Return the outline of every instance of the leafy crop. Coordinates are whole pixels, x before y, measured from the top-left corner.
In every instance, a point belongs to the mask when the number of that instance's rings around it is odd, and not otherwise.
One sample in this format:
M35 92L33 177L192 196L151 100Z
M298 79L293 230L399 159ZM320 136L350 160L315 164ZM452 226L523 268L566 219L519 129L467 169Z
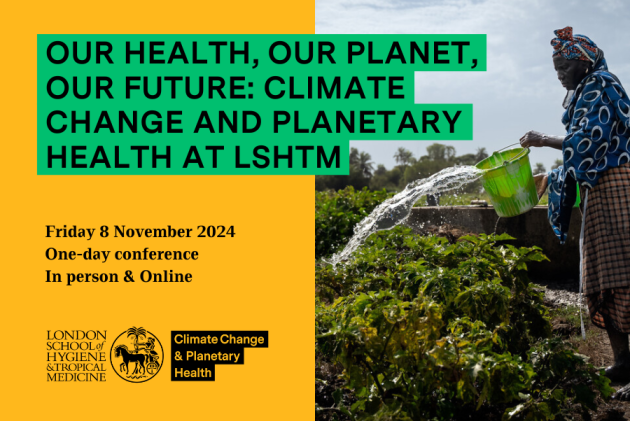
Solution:
M341 386L331 394L335 405L323 407L316 403L316 416L339 417L355 420L414 420L459 419L493 414L504 419L544 420L561 419L569 414L571 408L594 409L598 397L608 398L613 391L604 377L561 339L552 337L549 319L542 295L530 282L527 273L527 263L546 260L539 248L516 248L510 245L496 245L497 241L511 240L509 236L468 236L451 245L443 238L414 236L408 228L398 227L392 230L373 234L351 263L336 269L317 263L316 278L316 347L318 358L343 367Z
M344 246L352 235L354 226L365 217L379 204L391 196L386 190L372 192L366 188L357 192L350 186L336 192L327 191L323 192L315 192L315 232L316 240L315 247L316 258L330 256L340 247Z

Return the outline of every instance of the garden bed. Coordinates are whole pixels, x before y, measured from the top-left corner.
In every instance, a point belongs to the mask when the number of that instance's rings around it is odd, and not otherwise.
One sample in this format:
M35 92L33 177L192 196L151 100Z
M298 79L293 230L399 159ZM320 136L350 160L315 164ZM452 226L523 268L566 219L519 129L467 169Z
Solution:
M579 317L566 306L576 296L551 288L546 289L529 281L528 264L547 260L539 247L514 247L509 236L470 235L459 227L442 225L437 227L426 226L421 237L405 226L374 233L347 263L334 268L320 260L316 261L316 420L456 420L482 419L486 421L514 419L612 419L626 413L626 404L607 401L614 391L597 367L609 363L610 357L602 332L590 328L586 342L579 343ZM328 256L341 249L351 235L353 224L385 198L382 193L345 191L318 195L316 202L316 258Z

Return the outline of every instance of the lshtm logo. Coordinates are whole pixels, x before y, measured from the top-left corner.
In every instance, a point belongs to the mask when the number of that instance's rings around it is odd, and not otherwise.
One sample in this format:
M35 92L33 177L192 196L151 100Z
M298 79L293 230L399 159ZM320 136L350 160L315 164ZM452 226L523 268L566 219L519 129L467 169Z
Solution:
M110 352L110 360L113 370L124 380L135 383L140 383L145 382L155 377L160 370L164 359L164 355L162 345L157 337L142 327L131 327L119 335L113 343Z

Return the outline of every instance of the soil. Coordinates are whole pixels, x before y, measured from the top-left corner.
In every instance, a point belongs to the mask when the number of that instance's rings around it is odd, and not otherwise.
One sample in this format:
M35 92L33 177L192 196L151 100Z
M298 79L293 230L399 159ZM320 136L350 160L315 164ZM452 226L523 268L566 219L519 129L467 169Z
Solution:
M582 340L579 315L572 311L567 312L567 307L577 309L579 298L579 283L536 282L545 290L545 303L550 309L552 316L552 326L554 333L567 339L577 347L577 352L590 358L590 363L597 367L606 367L612 365L614 361L609 339L605 331L591 324L585 304L582 307L586 338ZM592 420L603 421L630 420L630 402L622 402L614 400L607 402L600 402L596 413L591 413ZM612 387L617 390L624 386L624 383L611 383ZM576 419L580 419L580 415L576 414Z
M558 308L565 306L577 307L579 304L579 285L578 281L572 282L559 282L537 281L535 282L545 288L545 302L552 308ZM581 304L583 308L586 309L586 303Z
M455 226L448 224L444 224L439 226L433 225L428 225L424 227L419 233L419 235L428 236L437 236L446 238L450 243L456 242L460 237L468 235L476 235L476 234L462 227Z
M339 377L343 370L340 366L331 364L316 357L315 372L315 378L321 380L315 382L315 403L322 408L330 408L316 415L317 421L330 421L336 418L340 420L348 420L349 418L339 412L330 409L335 403L332 395L335 390L341 389L344 383ZM348 392L344 390L344 402L350 402L354 401L354 397Z

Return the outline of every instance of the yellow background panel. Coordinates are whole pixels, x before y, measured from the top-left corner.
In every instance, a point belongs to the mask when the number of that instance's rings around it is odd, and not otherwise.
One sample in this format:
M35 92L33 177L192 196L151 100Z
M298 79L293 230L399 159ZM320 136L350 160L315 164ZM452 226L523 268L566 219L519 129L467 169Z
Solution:
M230 2L13 2L3 5L2 68L2 221L2 330L0 351L2 419L112 419L138 417L145 419L190 418L243 420L248 419L303 419L313 417L313 274L314 242L313 177L235 176L36 176L36 33L279 33L314 33L314 1ZM167 362L158 376L143 384L131 384L117 377L108 365L106 383L54 383L46 381L46 335L48 330L107 330L107 353L116 336L131 326L142 326L161 339ZM170 382L170 330L269 330L269 349L245 349L245 366L217 365L215 382ZM95 238L91 239L45 238L46 224L90 228L119 225L136 228L195 228L199 225L235 225L235 238L137 239ZM93 250L197 250L200 256L197 262L115 262L71 262L47 261L43 255L48 247L83 252L90 246ZM46 284L46 269L56 272L133 272L137 275L143 269L193 273L193 282L188 284L122 284Z

